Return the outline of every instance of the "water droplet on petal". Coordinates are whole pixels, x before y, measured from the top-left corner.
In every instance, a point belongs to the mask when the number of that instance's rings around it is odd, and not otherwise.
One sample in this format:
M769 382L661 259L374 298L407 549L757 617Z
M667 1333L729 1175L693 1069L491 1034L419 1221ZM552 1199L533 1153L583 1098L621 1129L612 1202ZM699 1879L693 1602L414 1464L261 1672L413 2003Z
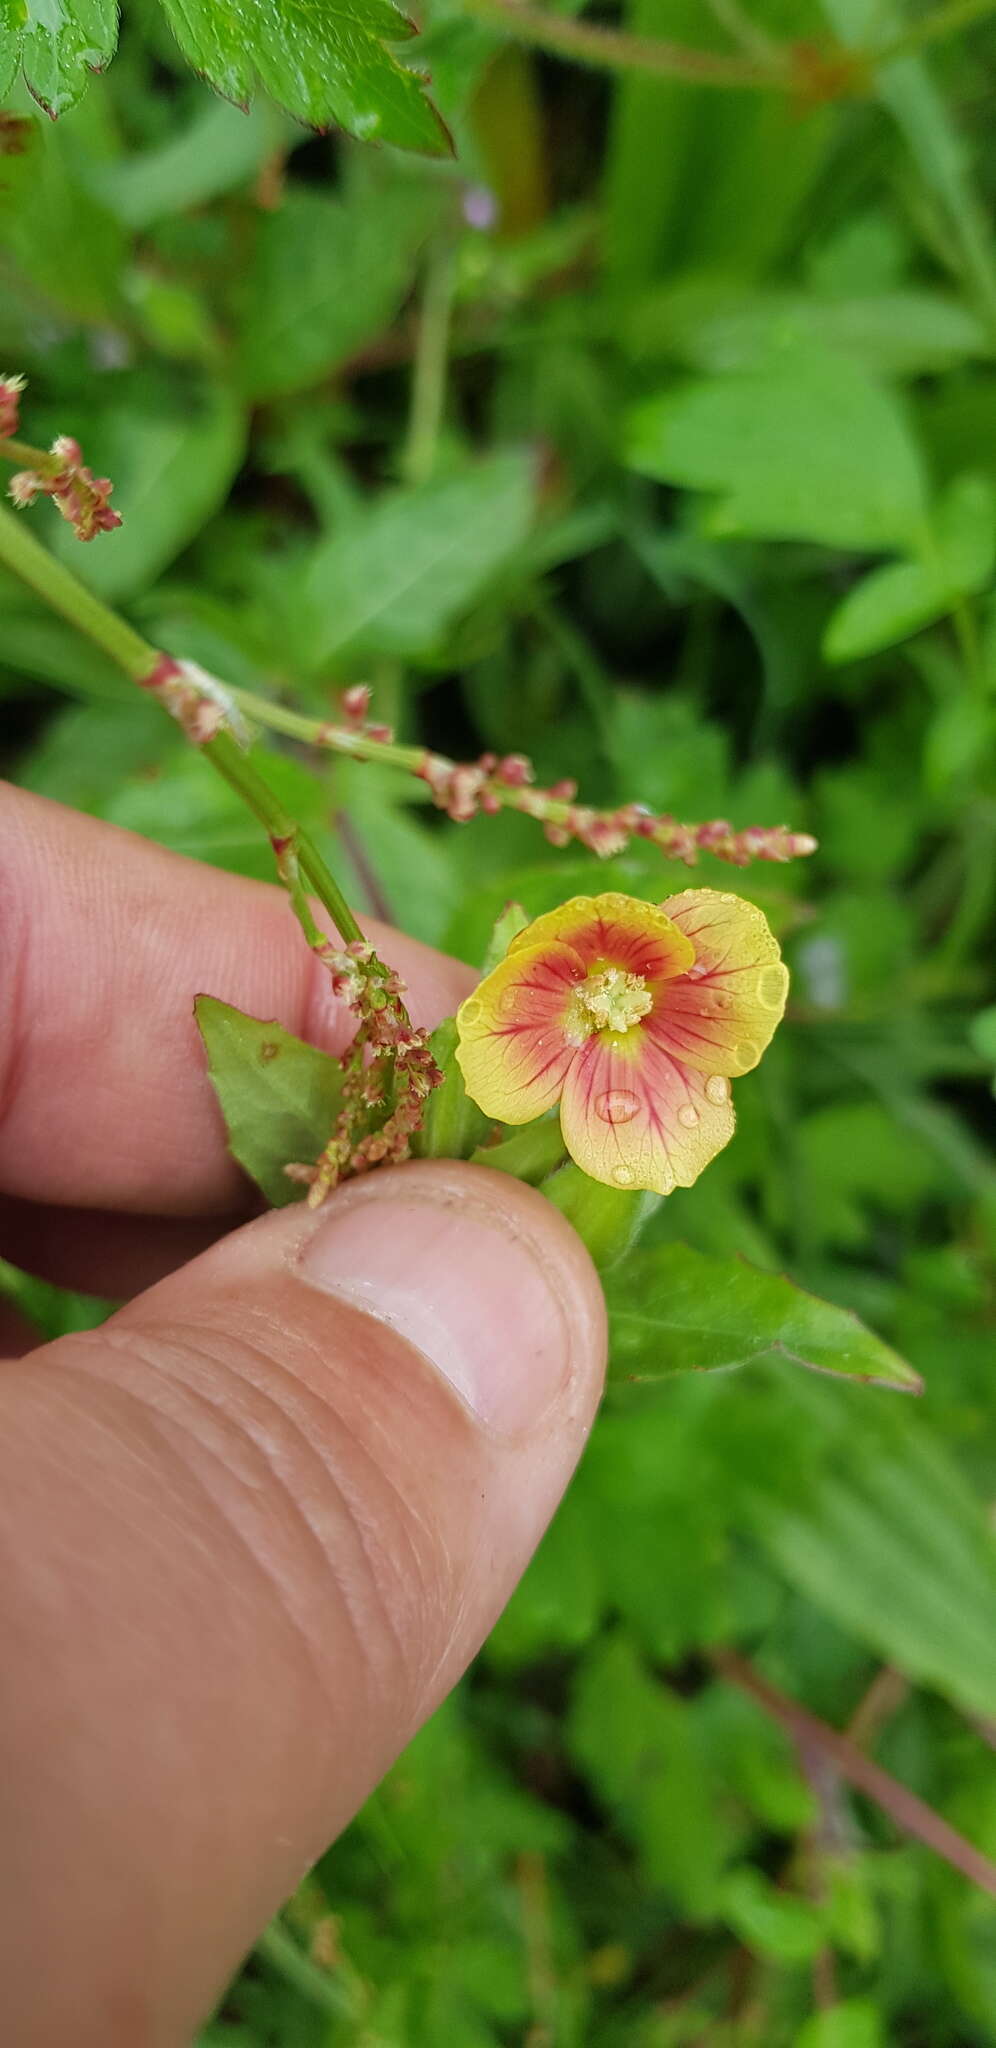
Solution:
M736 1048L736 1057L738 1065L745 1070L752 1068L757 1064L760 1058L760 1052L756 1045L750 1042L744 1042Z
M705 1093L708 1100L715 1105L721 1105L725 1103L729 1094L729 1084L725 1076L716 1074L708 1077L705 1084Z
M462 1005L462 1020L465 1025L472 1025L478 1021L482 1013L482 1003L476 998L470 998Z
M503 990L500 996L498 1005L499 1013L506 1016L515 1015L519 1009L521 992L519 986L513 985Z
M729 992L720 990L715 992L714 999L715 1007L719 1010L727 1011L732 1007L733 999Z
M785 997L787 976L785 968L780 964L773 964L761 969L757 982L757 998L764 1008L780 1010Z
M692 1129L699 1123L699 1112L691 1102L685 1102L678 1109L678 1120L685 1128Z
M632 1186L635 1176L631 1169L621 1164L612 1169L612 1179L619 1186L624 1188Z
M598 1096L595 1101L596 1114L604 1121L612 1125L626 1123L636 1115L639 1107L638 1097L631 1091L623 1089L612 1089Z

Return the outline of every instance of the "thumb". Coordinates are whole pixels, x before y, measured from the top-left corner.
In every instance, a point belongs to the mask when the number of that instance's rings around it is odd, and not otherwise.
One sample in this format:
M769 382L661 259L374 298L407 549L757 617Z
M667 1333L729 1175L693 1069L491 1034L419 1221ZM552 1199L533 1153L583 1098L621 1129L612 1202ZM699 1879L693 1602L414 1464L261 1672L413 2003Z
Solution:
M587 1252L549 1203L504 1175L451 1162L386 1169L347 1186L316 1216L297 1207L260 1218L129 1304L98 1331L62 1339L5 1368L0 1381L0 1624L8 1651L0 1698L0 1740L7 1758L0 1819L7 1868L0 1952L9 2038L32 2048L71 2038L78 2048L179 2048L258 1931L470 1660L522 1571L576 1463L598 1400L604 1356L604 1313Z

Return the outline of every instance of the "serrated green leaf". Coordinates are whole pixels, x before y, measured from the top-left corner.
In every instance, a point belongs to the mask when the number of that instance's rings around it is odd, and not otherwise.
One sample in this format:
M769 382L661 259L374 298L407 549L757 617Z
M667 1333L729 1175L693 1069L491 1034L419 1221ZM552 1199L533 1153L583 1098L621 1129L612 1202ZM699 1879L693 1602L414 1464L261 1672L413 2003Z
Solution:
M361 140L375 140L434 155L451 154L449 133L425 94L421 79L398 63L386 45L404 40L413 33L411 21L386 0L255 0L250 10L211 0L161 0L183 54L220 94L243 106L260 84L297 119L317 129L338 125Z
M0 13L0 97L8 92L21 65L30 92L52 117L63 113L82 97L92 72L103 69L113 56L117 44L118 20L117 0L4 0Z
M617 1379L632 1381L659 1380L683 1373L728 1370L777 1352L816 1370L917 1393L921 1388L920 1376L851 1313L808 1294L786 1277L764 1273L737 1259L707 1258L685 1244L668 1244L632 1254L612 1275L607 1287L612 1335L610 1370Z
M533 464L523 452L505 451L442 481L385 496L314 551L304 581L303 602L307 610L309 653L316 668L342 651L410 655L429 650L527 536L536 503Z
M918 454L897 401L846 357L800 347L775 356L767 366L679 386L639 404L629 418L626 454L631 467L658 480L716 493L720 501L710 525L719 534L816 541L830 547L874 550L915 545L922 536L925 513L924 485Z
M333 1129L341 1100L342 1070L338 1060L288 1033L278 1022L256 1019L217 999L202 994L195 1000L195 1015L206 1049L210 1076L224 1117L230 1151L274 1208L302 1199L306 1189L288 1178L284 1170L288 1163L313 1164Z

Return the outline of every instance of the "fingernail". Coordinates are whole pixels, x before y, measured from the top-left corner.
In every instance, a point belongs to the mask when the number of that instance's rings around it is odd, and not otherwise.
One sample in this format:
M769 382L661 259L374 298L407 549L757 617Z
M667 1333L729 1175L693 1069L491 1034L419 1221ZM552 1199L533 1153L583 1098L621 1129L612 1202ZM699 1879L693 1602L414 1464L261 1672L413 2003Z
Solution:
M511 1217L465 1191L378 1192L372 1180L334 1202L304 1250L300 1271L310 1284L351 1303L391 1327L428 1358L484 1426L500 1435L515 1436L533 1426L564 1387L571 1370L571 1316L555 1270L544 1270L528 1240ZM406 1181L413 1183L419 1170L403 1169Z

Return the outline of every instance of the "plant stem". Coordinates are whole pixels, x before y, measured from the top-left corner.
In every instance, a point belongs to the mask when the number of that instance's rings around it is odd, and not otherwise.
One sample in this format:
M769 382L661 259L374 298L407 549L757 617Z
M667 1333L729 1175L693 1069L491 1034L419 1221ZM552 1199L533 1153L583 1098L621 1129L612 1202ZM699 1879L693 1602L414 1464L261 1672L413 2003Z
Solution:
M444 226L432 241L427 258L420 312L407 442L402 458L402 472L409 483L417 484L428 480L434 468L445 403L451 313L455 281L454 254L449 233Z
M157 650L96 596L39 543L21 517L0 505L0 560L42 599L117 663L134 682L148 687L163 656ZM311 944L315 943L312 931L321 939L299 882L302 876L331 916L345 943L361 942L363 935L337 883L311 841L286 814L265 781L228 732L220 732L201 745L201 750L268 832L296 913Z
M850 1739L774 1686L743 1657L731 1650L717 1650L709 1659L721 1676L741 1688L800 1743L826 1758L843 1778L887 1813L900 1831L921 1842L986 1893L996 1897L996 1865L923 1800L869 1758Z
M159 657L158 651L81 583L69 570L36 539L22 514L16 514L0 504L0 560L54 610L105 652L133 681L140 682L151 673Z
M518 40L591 66L618 71L636 70L655 75L683 78L688 82L722 88L785 89L793 80L788 52L766 61L741 55L710 51L637 36L570 17L553 15L518 0L463 0L467 12L497 23Z
M915 53L934 42L945 39L996 11L996 0L948 0L946 4L912 24L871 53L876 67Z

